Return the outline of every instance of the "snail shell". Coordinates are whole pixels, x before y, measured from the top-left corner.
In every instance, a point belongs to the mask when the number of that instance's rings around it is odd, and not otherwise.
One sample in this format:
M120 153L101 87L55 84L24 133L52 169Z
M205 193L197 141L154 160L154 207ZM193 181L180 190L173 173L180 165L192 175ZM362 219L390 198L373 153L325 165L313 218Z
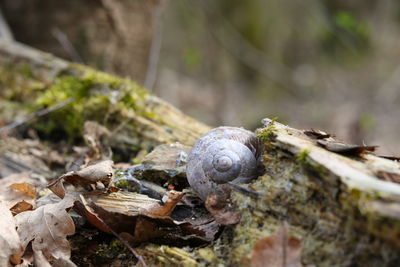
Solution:
M229 196L231 188L227 183L229 182L237 184L249 182L260 174L261 143L254 133L242 128L228 127L219 127L210 131L201 137L194 145L188 157L187 170L187 174L188 182L201 199L205 200L212 192L225 197Z

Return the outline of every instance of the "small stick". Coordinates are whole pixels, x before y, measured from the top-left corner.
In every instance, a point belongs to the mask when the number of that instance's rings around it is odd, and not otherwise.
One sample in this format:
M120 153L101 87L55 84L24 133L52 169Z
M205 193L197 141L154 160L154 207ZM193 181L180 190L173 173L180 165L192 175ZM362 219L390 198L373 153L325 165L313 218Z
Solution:
M148 267L148 266L142 257L132 248L128 242L124 239L109 226L104 222L104 220L99 217L95 212L90 209L91 210L88 210L88 206L86 200L83 196L84 195L80 195L81 202L77 201L82 205L82 208L87 212L91 213L102 225L106 230L110 232L120 240L126 248L128 248L130 251L143 266L144 267Z
M231 182L226 183L233 189L238 192L250 197L257 198L261 198L265 196L266 195L262 193L242 186L233 183Z
M60 109L72 102L75 98L71 97L67 99L58 104L39 110L27 115L27 116L18 121L15 121L5 126L0 128L0 133L8 131L13 129L33 119L38 117L43 116L58 109Z

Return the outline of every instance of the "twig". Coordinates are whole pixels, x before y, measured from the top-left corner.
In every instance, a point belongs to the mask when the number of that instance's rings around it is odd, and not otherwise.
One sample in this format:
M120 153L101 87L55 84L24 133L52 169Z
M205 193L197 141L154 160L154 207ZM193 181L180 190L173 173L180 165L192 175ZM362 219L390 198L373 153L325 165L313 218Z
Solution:
M262 193L248 188L242 186L231 182L226 183L233 189L238 192L250 197L257 198L261 198L265 196L266 195Z
M83 59L82 58L77 51L70 41L67 35L57 27L54 27L51 32L51 33L55 39L59 42L65 51L69 54L73 61L80 63L84 63Z
M1 9L0 11L0 39L5 41L12 42L14 41L14 38L12 32L9 27L3 15Z
M109 226L105 223L103 219L102 219L92 210L88 210L88 206L86 200L83 195L80 195L80 200L82 201L78 201L76 202L80 204L79 206L85 210L85 212L89 212L96 217L96 218L102 225L106 230L110 232L121 241L124 246L129 249L129 250L144 267L148 267L148 266L141 256L134 250L126 240L121 237Z
M71 97L67 99L58 104L36 111L17 121L15 121L5 126L0 128L0 133L8 131L13 129L35 118L43 116L58 109L60 109L72 102L75 98Z
M156 79L157 75L157 71L160 53L162 41L162 21L161 23L162 16L162 12L167 1L162 1L154 8L153 17L153 24L155 28L151 45L150 49L150 53L147 70L144 85L144 87L150 91L153 89Z

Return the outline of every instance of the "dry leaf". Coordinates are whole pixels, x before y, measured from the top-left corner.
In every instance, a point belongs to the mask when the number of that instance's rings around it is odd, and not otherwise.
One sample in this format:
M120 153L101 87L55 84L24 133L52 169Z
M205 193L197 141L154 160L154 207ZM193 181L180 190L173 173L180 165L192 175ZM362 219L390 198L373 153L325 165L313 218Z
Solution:
M16 264L20 263L20 258L22 250L20 239L16 230L16 225L15 220L8 208L8 207L0 203L0 249L0 266L9 266L10 256L15 255L13 258L13 263Z
M69 260L71 252L69 243L66 237L75 233L75 227L72 219L67 212L66 209L72 207L74 200L70 197L66 197L56 204L48 204L40 207L33 211L26 211L16 215L15 218L17 226L17 231L21 240L24 251L31 241L35 258L35 262L39 260L42 267L44 264L44 258L47 262L51 262L57 259L63 259L65 260L74 266L72 262Z
M48 184L48 188L61 198L64 198L65 194L65 189L63 185L63 181L70 183L74 185L86 186L91 184L93 185L97 183L97 182L101 182L107 185L109 184L113 175L113 161L109 160L104 160L92 165L86 167L78 171L69 172L56 179L52 181Z
M11 213L12 211L13 216L22 212L30 210L33 210L33 205L23 200L24 201L19 202L12 207L10 209Z
M324 132L320 130L316 130L312 129L310 130L306 130L302 131L308 136L313 139L325 139L331 137L332 137L332 135L328 133Z
M364 153L371 152L376 151L374 150L378 147L376 146L363 146L347 144L337 142L322 140L318 140L317 143L326 149L326 150L337 153L352 156L359 156Z
M170 216L172 212L175 208L176 206L181 200L185 194L185 193L172 190L168 192L168 198L165 202L163 206L154 206L148 209L143 211L143 215L144 214L150 217L156 217L154 218Z
M289 236L287 223L284 223L273 235L263 238L257 241L253 248L251 263L251 267L262 267L266 266L271 267L301 267L301 242L297 239Z
M171 209L178 201L178 199L184 194L180 192L172 197L171 204L162 206L158 200L150 198L145 195L129 192L120 191L115 193L81 196L81 201L76 202L74 208L79 214L83 216L92 224L99 229L110 234L110 229L132 242L138 243L155 239L159 242L165 242L179 244L204 244L213 240L219 231L219 225L215 222L210 214L206 213L204 209L194 211L190 207L182 205L175 207L171 215L167 216Z
M31 198L35 198L36 196L36 189L34 185L29 183L23 182L25 183L15 183L10 185L11 188L20 192L26 195Z
M229 200L214 193L211 193L207 198L205 205L207 209L213 216L217 222L223 225L229 225L238 223L240 220L240 214L234 210L234 208L230 202L229 201Z
M35 207L35 200L31 197L32 195L32 191L27 191L28 195L18 189L16 190L12 188L18 181L21 184L35 184L38 182L31 178L29 173L16 173L18 174L13 174L1 179L0 180L0 201L9 208L13 207L18 203L22 201L26 201ZM31 196L27 196L30 194Z

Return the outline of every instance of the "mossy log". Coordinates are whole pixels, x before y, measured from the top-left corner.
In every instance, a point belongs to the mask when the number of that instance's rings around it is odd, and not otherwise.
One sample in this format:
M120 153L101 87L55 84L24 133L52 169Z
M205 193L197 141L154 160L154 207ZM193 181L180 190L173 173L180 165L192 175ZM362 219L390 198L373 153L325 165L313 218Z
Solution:
M239 265L248 262L254 243L262 237L270 235L282 221L288 221L292 234L302 241L302 264L315 264L319 266L400 266L400 184L382 180L383 172L400 178L400 163L379 157L367 153L355 156L346 156L331 152L318 145L318 141L309 137L303 132L265 119L266 126L258 131L259 137L264 141L266 148L264 162L267 172L248 186L253 189L264 193L265 197L255 200L236 193L234 197L242 216L241 221L223 240L231 239L229 248L222 246L221 253L231 265Z
M206 125L187 116L177 109L143 89L134 82L92 69L82 65L71 63L35 49L16 43L0 42L0 99L2 103L0 107L0 120L6 123L19 119L27 114L69 101L64 107L54 111L27 125L36 129L41 135L58 140L64 138L73 141L82 137L83 123L88 120L96 121L105 126L112 132L111 142L119 145L118 149L128 151L129 157L141 151L149 151L157 145L164 143L180 142L187 145L192 145L197 138L210 128Z
M250 265L253 244L261 238L269 235L285 221L289 223L290 233L302 241L302 263L320 266L400 266L400 185L381 178L400 176L400 163L365 153L360 155L346 156L328 151L300 130L293 129L284 125L266 120L265 127L257 131L265 146L263 160L267 172L247 186L262 193L263 197L255 198L234 192L233 199L241 215L241 221L236 225L226 227L219 239L206 248L184 249L148 244L137 248L149 264L169 265L236 266ZM73 138L79 138L84 120L95 120L108 127L117 136L116 145L128 144L134 150L149 150L158 144L178 141L189 146L209 127L189 117L165 102L151 95L131 81L106 74L81 65L73 64L19 44L0 43L0 83L2 87L0 112L2 121L9 121L22 111L27 113L71 99L71 103L61 109L46 115L31 125L44 135L51 137L61 133ZM100 251L93 251L93 257L102 257ZM15 107L18 113L8 107Z

